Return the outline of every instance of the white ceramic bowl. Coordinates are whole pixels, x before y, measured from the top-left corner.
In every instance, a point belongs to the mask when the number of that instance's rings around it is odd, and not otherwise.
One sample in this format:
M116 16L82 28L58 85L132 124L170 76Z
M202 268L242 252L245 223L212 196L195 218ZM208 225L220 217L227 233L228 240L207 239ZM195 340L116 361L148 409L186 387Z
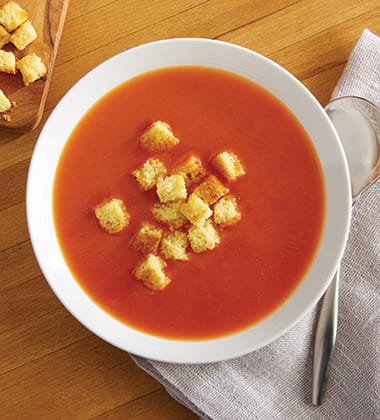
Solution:
M343 252L349 229L351 198L348 170L343 151L334 128L321 106L308 90L294 77L278 65L266 58L245 48L222 42L203 39L174 39L150 43L126 51L101 64L81 79L63 98L52 113L41 133L32 156L27 184L27 217L30 235L35 254L44 275L55 293L68 310L85 326L100 337L118 347L134 354L161 361L185 363L200 363L217 361L242 355L265 346L286 332L314 306L327 287ZM257 324L241 332L221 338L199 341L186 341L165 339L143 333L124 325L99 308L80 287L68 269L57 241L52 212L52 192L56 166L65 143L71 132L85 112L101 97L118 85L130 78L153 69L179 65L199 65L228 70L254 81L274 94L293 112L304 127L312 140L322 165L326 191L327 209L324 231L316 257L304 280L288 300L271 315Z

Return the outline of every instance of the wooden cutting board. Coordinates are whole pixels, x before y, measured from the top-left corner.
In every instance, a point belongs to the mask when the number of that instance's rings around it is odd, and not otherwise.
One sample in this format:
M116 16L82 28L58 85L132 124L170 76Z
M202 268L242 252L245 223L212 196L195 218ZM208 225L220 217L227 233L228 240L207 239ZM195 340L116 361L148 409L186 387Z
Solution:
M37 32L38 38L24 50L20 52L10 44L2 48L13 51L18 58L33 52L40 56L48 69L47 75L43 79L39 80L28 86L25 87L20 74L12 75L0 73L0 87L8 97L14 105L11 110L6 114L10 117L8 122L0 113L0 128L6 128L14 130L23 131L34 129L39 123L43 113L58 47L62 32L65 18L68 7L69 0L15 0L20 6L28 12L29 18ZM0 0L1 7L7 0Z

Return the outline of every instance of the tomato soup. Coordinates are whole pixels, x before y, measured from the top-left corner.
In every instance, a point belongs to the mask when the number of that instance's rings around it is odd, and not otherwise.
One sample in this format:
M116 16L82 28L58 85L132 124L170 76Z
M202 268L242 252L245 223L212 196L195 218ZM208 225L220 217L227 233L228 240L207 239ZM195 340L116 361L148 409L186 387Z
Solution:
M301 125L285 106L268 92L250 81L227 72L209 68L184 66L155 70L132 79L110 92L91 108L78 124L66 144L56 171L54 190L54 215L56 230L61 249L74 277L90 297L110 315L139 330L160 336L179 339L204 339L230 334L250 326L269 315L291 295L307 271L317 250L324 220L325 203L323 178L318 158L311 142ZM133 272L141 257L130 244L142 221L153 221L151 210L157 199L155 189L143 193L130 173L151 155L140 148L136 139L155 120L167 121L181 142L169 152L156 154L170 169L181 157L193 153L201 157L206 166L211 156L223 150L233 151L242 161L247 174L229 186L238 201L241 214L241 222L220 231L221 243L213 250L197 254L191 253L189 261L168 261L166 271L172 282L162 291L150 290L134 277ZM108 197L122 198L131 217L129 226L122 232L110 235L100 228L94 215L94 207Z

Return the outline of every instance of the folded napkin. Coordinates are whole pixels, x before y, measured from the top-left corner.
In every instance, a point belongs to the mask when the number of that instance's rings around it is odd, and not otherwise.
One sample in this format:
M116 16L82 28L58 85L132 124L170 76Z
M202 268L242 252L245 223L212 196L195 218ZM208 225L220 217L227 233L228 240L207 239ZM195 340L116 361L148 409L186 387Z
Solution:
M287 419L371 419L380 418L380 181L361 196L354 206L351 230L341 269L340 300L337 341L326 394L322 407L311 406L312 351L313 335L317 312L317 307L287 333L268 346L242 357L223 362L200 365L184 365L163 363L132 356L137 364L163 384L172 396L204 419ZM365 30L351 54L343 74L332 96L355 95L365 97L378 105L380 101L380 39L369 31Z

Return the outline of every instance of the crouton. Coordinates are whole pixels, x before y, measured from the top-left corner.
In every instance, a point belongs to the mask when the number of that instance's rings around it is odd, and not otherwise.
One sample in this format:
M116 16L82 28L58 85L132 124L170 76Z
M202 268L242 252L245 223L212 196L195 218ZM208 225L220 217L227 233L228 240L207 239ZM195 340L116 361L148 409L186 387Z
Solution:
M8 1L0 10L0 24L6 28L8 32L12 32L28 19L28 13L23 9L14 1Z
M160 200L160 202L164 203L168 202L173 201L183 200L187 198L187 192L185 183L184 178L180 175L173 175L165 177L165 178L157 182L157 194Z
M236 198L231 195L221 198L214 206L214 222L219 225L232 225L236 223L241 219L241 215L239 210L237 204Z
M26 21L17 29L13 32L10 38L10 42L19 50L23 50L25 48L37 38L37 34L35 29L30 21Z
M27 86L32 83L33 83L41 78L46 75L47 69L45 65L42 61L40 57L33 53L34 54L27 55L17 62L16 67L20 70L25 85Z
M188 244L188 240L186 232L177 231L173 231L166 234L161 241L160 250L165 259L182 260L184 261L190 259L186 251Z
M193 224L197 224L204 223L206 219L207 219L212 215L212 211L208 205L199 197L193 194L191 194L186 203L181 206L181 211L184 216Z
M184 161L173 168L172 174L177 174L182 175L185 181L187 187L188 187L196 183L199 183L206 174L206 172L199 157L194 155L191 155Z
M164 269L166 265L165 261L158 256L152 254L148 254L137 266L134 272L136 279L143 281L145 286L154 290L161 290L165 288L170 282L170 278L165 274Z
M235 181L239 177L245 174L245 171L238 157L234 153L225 151L218 154L213 158L211 162L214 168L223 176L229 181Z
M116 233L121 231L129 224L130 216L127 211L121 199L115 198L110 199L112 200L105 200L94 208L95 214L101 227L109 233Z
M219 179L213 175L210 175L209 177L194 189L193 194L201 198L205 203L210 205L216 202L220 198L229 192L229 189L223 185Z
M166 176L166 168L164 164L160 160L156 158L149 158L140 166L132 172L132 174L140 185L143 190L147 191L154 187L158 182Z
M193 225L188 229L188 236L190 243L191 247L195 253L200 253L205 251L215 249L216 245L220 243L220 238L218 233L210 220L206 220L205 224Z
M169 124L165 122L160 121L156 121L149 126L142 134L139 139L139 144L146 150L152 152L166 151L170 149L179 143L179 139L175 137Z
M12 105L10 101L1 89L0 90L0 113L2 113L6 112L11 109Z
M8 52L3 50L0 50L0 72L8 73L11 74L15 74L16 72L16 60L15 56L12 52Z
M0 25L0 48L1 48L9 42L11 36L4 27Z
M180 228L184 226L187 222L187 220L183 214L181 213L180 209L183 203L181 200L177 202L171 202L163 204L161 203L155 204L152 210L153 217L159 222L164 223L168 225L172 228Z
M149 254L149 253L153 254L157 253L158 248L162 237L163 231L162 229L153 225L149 223L142 223L142 224L133 241L132 244L136 250L144 254Z

